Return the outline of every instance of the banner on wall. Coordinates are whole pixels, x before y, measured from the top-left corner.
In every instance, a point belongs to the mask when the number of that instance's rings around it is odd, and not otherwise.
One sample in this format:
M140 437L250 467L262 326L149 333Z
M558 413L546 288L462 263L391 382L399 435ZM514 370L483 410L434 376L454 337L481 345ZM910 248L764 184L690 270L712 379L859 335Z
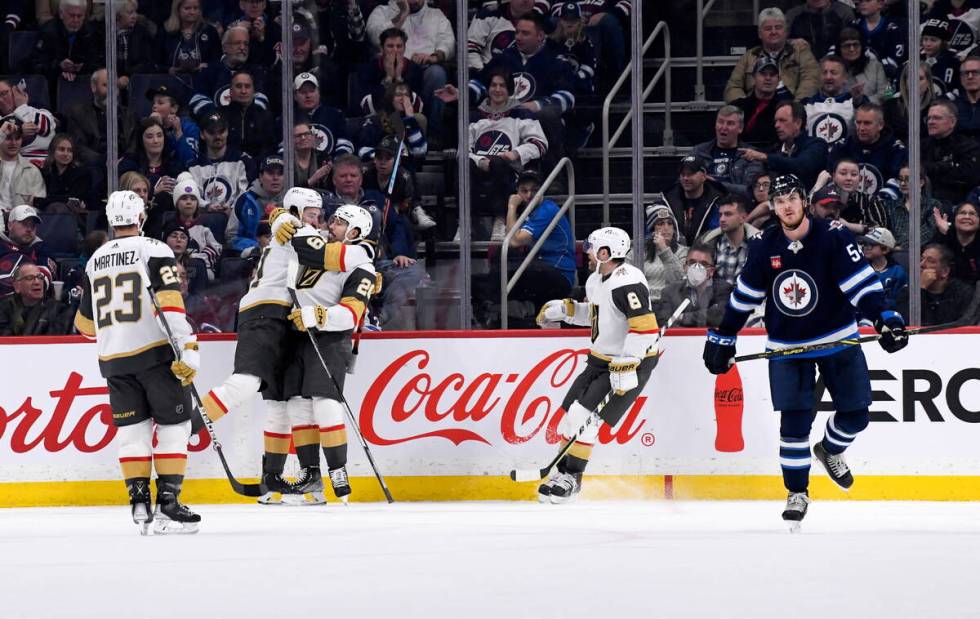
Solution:
M363 341L356 373L347 379L346 394L366 440L386 475L503 475L516 466L540 466L555 454L561 401L574 378L584 367L588 338L561 334L476 334L472 337L381 336ZM745 362L727 376L711 377L701 363L703 335L686 333L666 338L666 350L646 389L616 428L602 428L589 472L601 474L778 475L778 417L771 411L766 361ZM888 356L875 345L865 346L873 386L872 425L849 451L849 462L864 473L882 474L980 475L980 450L976 449L980 414L980 368L976 367L973 343L980 345L980 332L916 336L906 350ZM0 399L0 482L117 479L118 471L106 386L98 371L94 344L80 342L39 344L7 338L0 343L0 354L7 360ZM237 475L259 475L264 417L259 398L216 423L216 432ZM201 392L219 383L231 372L235 342L221 337L202 342L202 369L195 383ZM224 475L204 436L192 436L189 478L219 478ZM352 437L350 474L371 475L366 460ZM764 337L753 335L739 337L739 353L762 350ZM833 410L829 395L818 386L821 411ZM825 413L814 423L814 439L822 435Z

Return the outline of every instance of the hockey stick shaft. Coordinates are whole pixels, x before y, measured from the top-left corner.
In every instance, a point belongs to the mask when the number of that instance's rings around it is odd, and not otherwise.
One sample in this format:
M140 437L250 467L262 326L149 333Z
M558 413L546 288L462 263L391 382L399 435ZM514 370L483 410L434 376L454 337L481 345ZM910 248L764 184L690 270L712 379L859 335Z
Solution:
M797 346L738 356L733 359L735 363L760 359L770 359L797 355L812 352L831 349L844 346L853 346L881 339L881 334L874 334L855 338L851 338L817 344ZM909 329L905 331L909 336L947 330L958 327L956 323L944 323L944 324L928 326L915 329Z
M191 392L194 406L209 434L213 449L217 454L232 488L238 494L250 497L260 497L269 490L261 482L257 484L246 484L239 481L232 472L214 430L212 421L206 413L195 385L191 383L188 387ZM144 273L147 277L147 290L160 322L163 327L176 360L181 360L182 354L168 322L153 291L148 272L144 268Z
M535 481L545 479L553 468L564 458L576 441L592 423L599 423L599 416L610 400L613 393L610 390L574 435L565 444L556 456L543 469L516 469L509 472L512 480L518 482ZM652 346L659 346L660 341L669 327L679 318L690 303L690 299L684 299L657 333L657 339Z
M389 504L394 502L392 495L384 479L375 462L369 447L359 430L357 421L337 381L330 370L317 344L315 335L312 329L306 329L311 345L325 372L333 384L339 397L350 420L352 429L363 449L385 496ZM293 304L297 308L301 308L296 292L290 287L288 291Z

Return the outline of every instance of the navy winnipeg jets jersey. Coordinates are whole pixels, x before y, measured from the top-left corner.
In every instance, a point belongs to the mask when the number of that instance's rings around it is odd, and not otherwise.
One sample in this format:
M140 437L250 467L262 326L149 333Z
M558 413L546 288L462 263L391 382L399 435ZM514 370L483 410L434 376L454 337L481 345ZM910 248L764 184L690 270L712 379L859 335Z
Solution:
M830 342L857 335L856 308L866 317L875 321L887 307L880 279L866 260L853 235L837 221L810 219L808 233L798 241L790 241L779 227L772 227L750 240L747 260L729 300L719 333L732 336L744 325L750 313L765 301L765 323L768 336L767 349ZM839 349L830 349L807 354L813 356L832 354Z

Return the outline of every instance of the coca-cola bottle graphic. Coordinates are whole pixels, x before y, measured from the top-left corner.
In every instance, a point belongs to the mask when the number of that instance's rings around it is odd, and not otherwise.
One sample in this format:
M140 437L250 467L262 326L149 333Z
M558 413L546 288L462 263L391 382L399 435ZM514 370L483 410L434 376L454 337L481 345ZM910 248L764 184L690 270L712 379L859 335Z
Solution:
M716 430L715 449L720 452L738 452L744 449L744 442L742 432L743 398L743 388L737 365L733 365L729 371L716 377L714 400L714 404L716 419Z

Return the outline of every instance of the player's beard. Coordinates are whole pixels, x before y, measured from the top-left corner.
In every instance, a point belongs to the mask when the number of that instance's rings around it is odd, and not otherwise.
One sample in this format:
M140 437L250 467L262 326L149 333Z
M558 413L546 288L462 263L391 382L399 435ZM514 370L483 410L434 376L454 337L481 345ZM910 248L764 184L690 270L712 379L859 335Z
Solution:
M805 218L805 212L801 209L799 212L799 217L794 220L788 220L777 213L777 216L783 229L789 231L797 230Z

